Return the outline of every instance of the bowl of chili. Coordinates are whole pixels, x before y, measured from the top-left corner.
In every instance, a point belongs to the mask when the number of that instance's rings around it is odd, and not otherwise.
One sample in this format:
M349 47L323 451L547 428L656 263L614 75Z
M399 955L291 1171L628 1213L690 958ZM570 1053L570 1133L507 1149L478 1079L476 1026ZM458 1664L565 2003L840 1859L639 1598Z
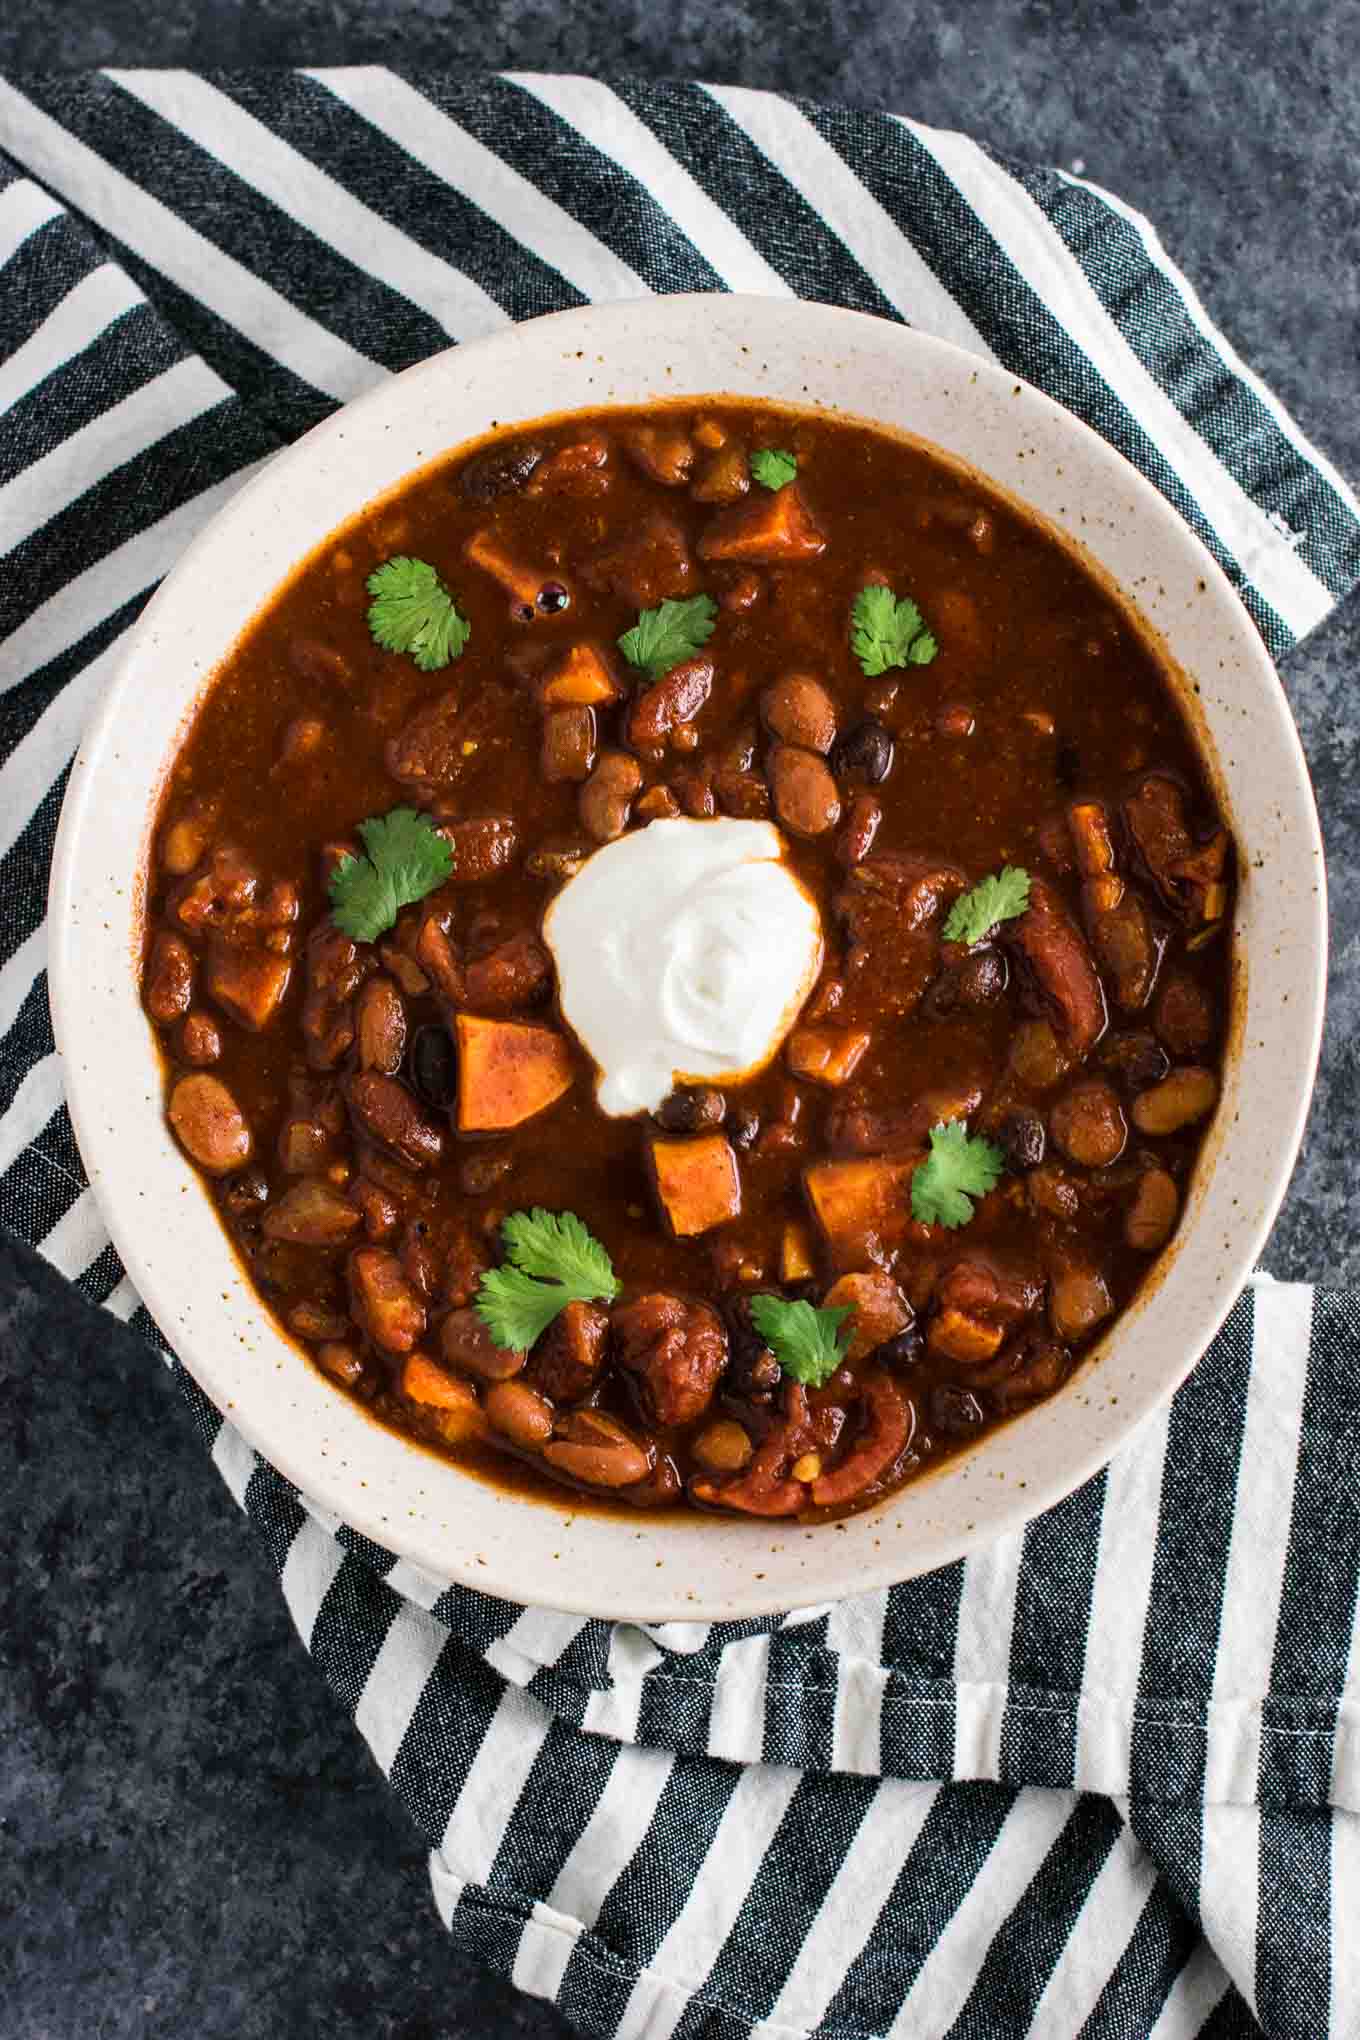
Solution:
M435 1575L584 1614L710 1620L823 1601L946 1563L1014 1526L1088 1478L1185 1377L1255 1261L1297 1153L1317 1055L1325 968L1324 878L1313 796L1279 680L1238 597L1179 515L1104 442L1041 393L937 340L827 306L685 296L555 315L421 364L328 420L268 465L211 523L145 609L71 775L53 868L51 992L73 1123L94 1191L130 1275L190 1370L248 1440L314 1500Z

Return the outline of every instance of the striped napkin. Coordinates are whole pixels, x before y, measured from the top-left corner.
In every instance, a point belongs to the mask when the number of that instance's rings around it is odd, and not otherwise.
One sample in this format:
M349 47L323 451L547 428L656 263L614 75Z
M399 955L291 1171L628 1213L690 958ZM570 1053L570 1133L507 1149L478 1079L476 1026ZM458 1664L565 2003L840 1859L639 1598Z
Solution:
M186 1396L217 1468L270 1547L299 1633L429 1844L435 1903L450 1936L604 2040L1067 2036L1360 2036L1360 1309L1354 1297L1258 1279L1175 1401L1096 1479L1024 1530L970 1560L885 1592L783 1618L721 1626L604 1624L511 1606L423 1575L325 1515L254 1454L181 1371ZM963 136L744 91L537 76L459 82L367 69L213 78L158 71L0 84L0 1213L86 1292L163 1344L124 1277L90 1197L64 1105L45 998L44 892L53 833L73 747L147 593L259 461L337 404L449 342L590 299L722 287L831 300L923 326L1035 380L1102 432L1159 485L1224 565L1274 654L1284 654L1360 577L1360 513L1347 488L1225 342L1143 218L1078 179L1003 163Z

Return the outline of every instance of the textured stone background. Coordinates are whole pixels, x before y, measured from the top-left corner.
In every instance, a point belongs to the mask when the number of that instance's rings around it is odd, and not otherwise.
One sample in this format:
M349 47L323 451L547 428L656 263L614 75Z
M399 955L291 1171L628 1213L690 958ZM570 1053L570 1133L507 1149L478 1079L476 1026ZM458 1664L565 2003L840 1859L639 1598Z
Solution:
M451 1957L430 1905L422 1850L294 1639L271 1573L189 1431L171 1384L132 1338L76 1303L29 1254L0 1242L0 1961L6 2040L310 2040L494 2040L565 2033L562 2021ZM1360 304L1360 0L1325 0L1293 21L1277 6L990 0L948 8L905 0L682 0L669 7L627 0L298 0L17 0L0 10L0 69L13 73L108 64L210 67L390 61L408 66L608 70L709 78L896 110L970 131L1006 153L1074 165L1149 213L1234 342L1350 477L1360 476L1357 321ZM1352 675L1360 658L1360 603L1353 601L1289 661L1285 674L1315 776L1329 853L1333 909L1331 1009L1313 1124L1267 1263L1277 1275L1336 1281L1360 1279L1360 1229L1348 1221L1360 1180L1354 1134L1360 1005L1360 786Z

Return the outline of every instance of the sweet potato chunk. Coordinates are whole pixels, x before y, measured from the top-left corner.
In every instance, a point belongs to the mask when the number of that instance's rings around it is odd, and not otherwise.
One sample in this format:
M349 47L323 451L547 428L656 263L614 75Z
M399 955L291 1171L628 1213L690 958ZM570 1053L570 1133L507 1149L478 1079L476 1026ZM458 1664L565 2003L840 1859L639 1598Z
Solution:
M545 1110L570 1088L575 1074L566 1041L551 1028L460 1013L455 1020L459 1055L458 1130L463 1133L507 1131Z
M649 1145L649 1157L658 1197L672 1232L678 1237L694 1236L738 1216L741 1209L741 1182L736 1156L727 1138L719 1132L692 1139L653 1138Z
M870 1045L872 1037L868 1030L815 1026L800 1026L793 1031L787 1043L786 1056L790 1069L795 1075L830 1088L837 1087L847 1082Z
M593 557L583 569L584 578L599 591L614 593L635 609L653 607L666 598L676 598L688 594L696 576L683 526L670 517L654 511L608 550Z
M361 1247L349 1255L349 1275L354 1314L366 1327L375 1344L389 1352L404 1354L412 1352L425 1332L426 1320L425 1306L407 1278L396 1255L379 1247Z
M734 560L750 564L780 564L815 558L825 550L826 540L808 513L795 484L772 493L767 491L751 496L716 515L698 543L701 558Z
M863 1159L816 1162L802 1172L808 1203L837 1261L853 1265L877 1246L901 1234L910 1216L909 1184L920 1155L909 1157L867 1157Z
M535 687L539 701L545 707L599 707L616 700L622 692L606 653L595 643L583 642L572 646L559 656L551 659L536 676Z
M407 1399L462 1419L461 1431L465 1435L480 1428L480 1411L476 1393L469 1384L452 1376L424 1353L414 1352L407 1357L401 1371L401 1391Z

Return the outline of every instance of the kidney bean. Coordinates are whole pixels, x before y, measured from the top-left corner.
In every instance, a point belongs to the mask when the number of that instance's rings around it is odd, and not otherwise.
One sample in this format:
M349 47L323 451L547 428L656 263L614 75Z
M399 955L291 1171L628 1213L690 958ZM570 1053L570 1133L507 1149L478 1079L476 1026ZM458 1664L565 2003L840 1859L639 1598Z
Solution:
M398 1079L373 1070L362 1071L351 1078L346 1090L351 1112L361 1128L413 1170L424 1170L439 1162L444 1146L444 1132Z
M191 1010L180 1023L174 1042L174 1051L177 1058L195 1068L207 1067L219 1060L222 1052L221 1032L215 1020L207 1012Z
M356 1008L356 1032L360 1067L393 1076L400 1069L406 1045L407 1026L405 1008L396 986L390 977L379 975L370 979L360 991Z
M478 1311L469 1306L452 1312L444 1319L439 1332L441 1352L450 1367L488 1382L507 1380L523 1370L528 1355L523 1351L498 1347Z
M793 834L804 837L815 837L834 827L840 818L841 804L836 784L824 760L813 751L779 743L771 750L766 767L777 818Z
M530 1452L545 1443L553 1435L554 1413L548 1400L522 1381L502 1380L489 1387L483 1399L483 1407L492 1427L522 1449Z
M168 1120L179 1141L194 1162L209 1175L226 1175L243 1167L250 1161L254 1145L251 1129L230 1091L218 1078L203 1072L180 1078L172 1090L167 1111Z
M834 703L821 681L811 673L796 671L784 675L766 687L761 696L761 712L767 728L778 740L823 754L830 750L836 735L836 715Z
M641 1443L613 1419L594 1409L569 1412L559 1419L555 1438L543 1447L543 1460L557 1472L583 1485L611 1489L629 1486L646 1478L652 1467L656 1447Z

